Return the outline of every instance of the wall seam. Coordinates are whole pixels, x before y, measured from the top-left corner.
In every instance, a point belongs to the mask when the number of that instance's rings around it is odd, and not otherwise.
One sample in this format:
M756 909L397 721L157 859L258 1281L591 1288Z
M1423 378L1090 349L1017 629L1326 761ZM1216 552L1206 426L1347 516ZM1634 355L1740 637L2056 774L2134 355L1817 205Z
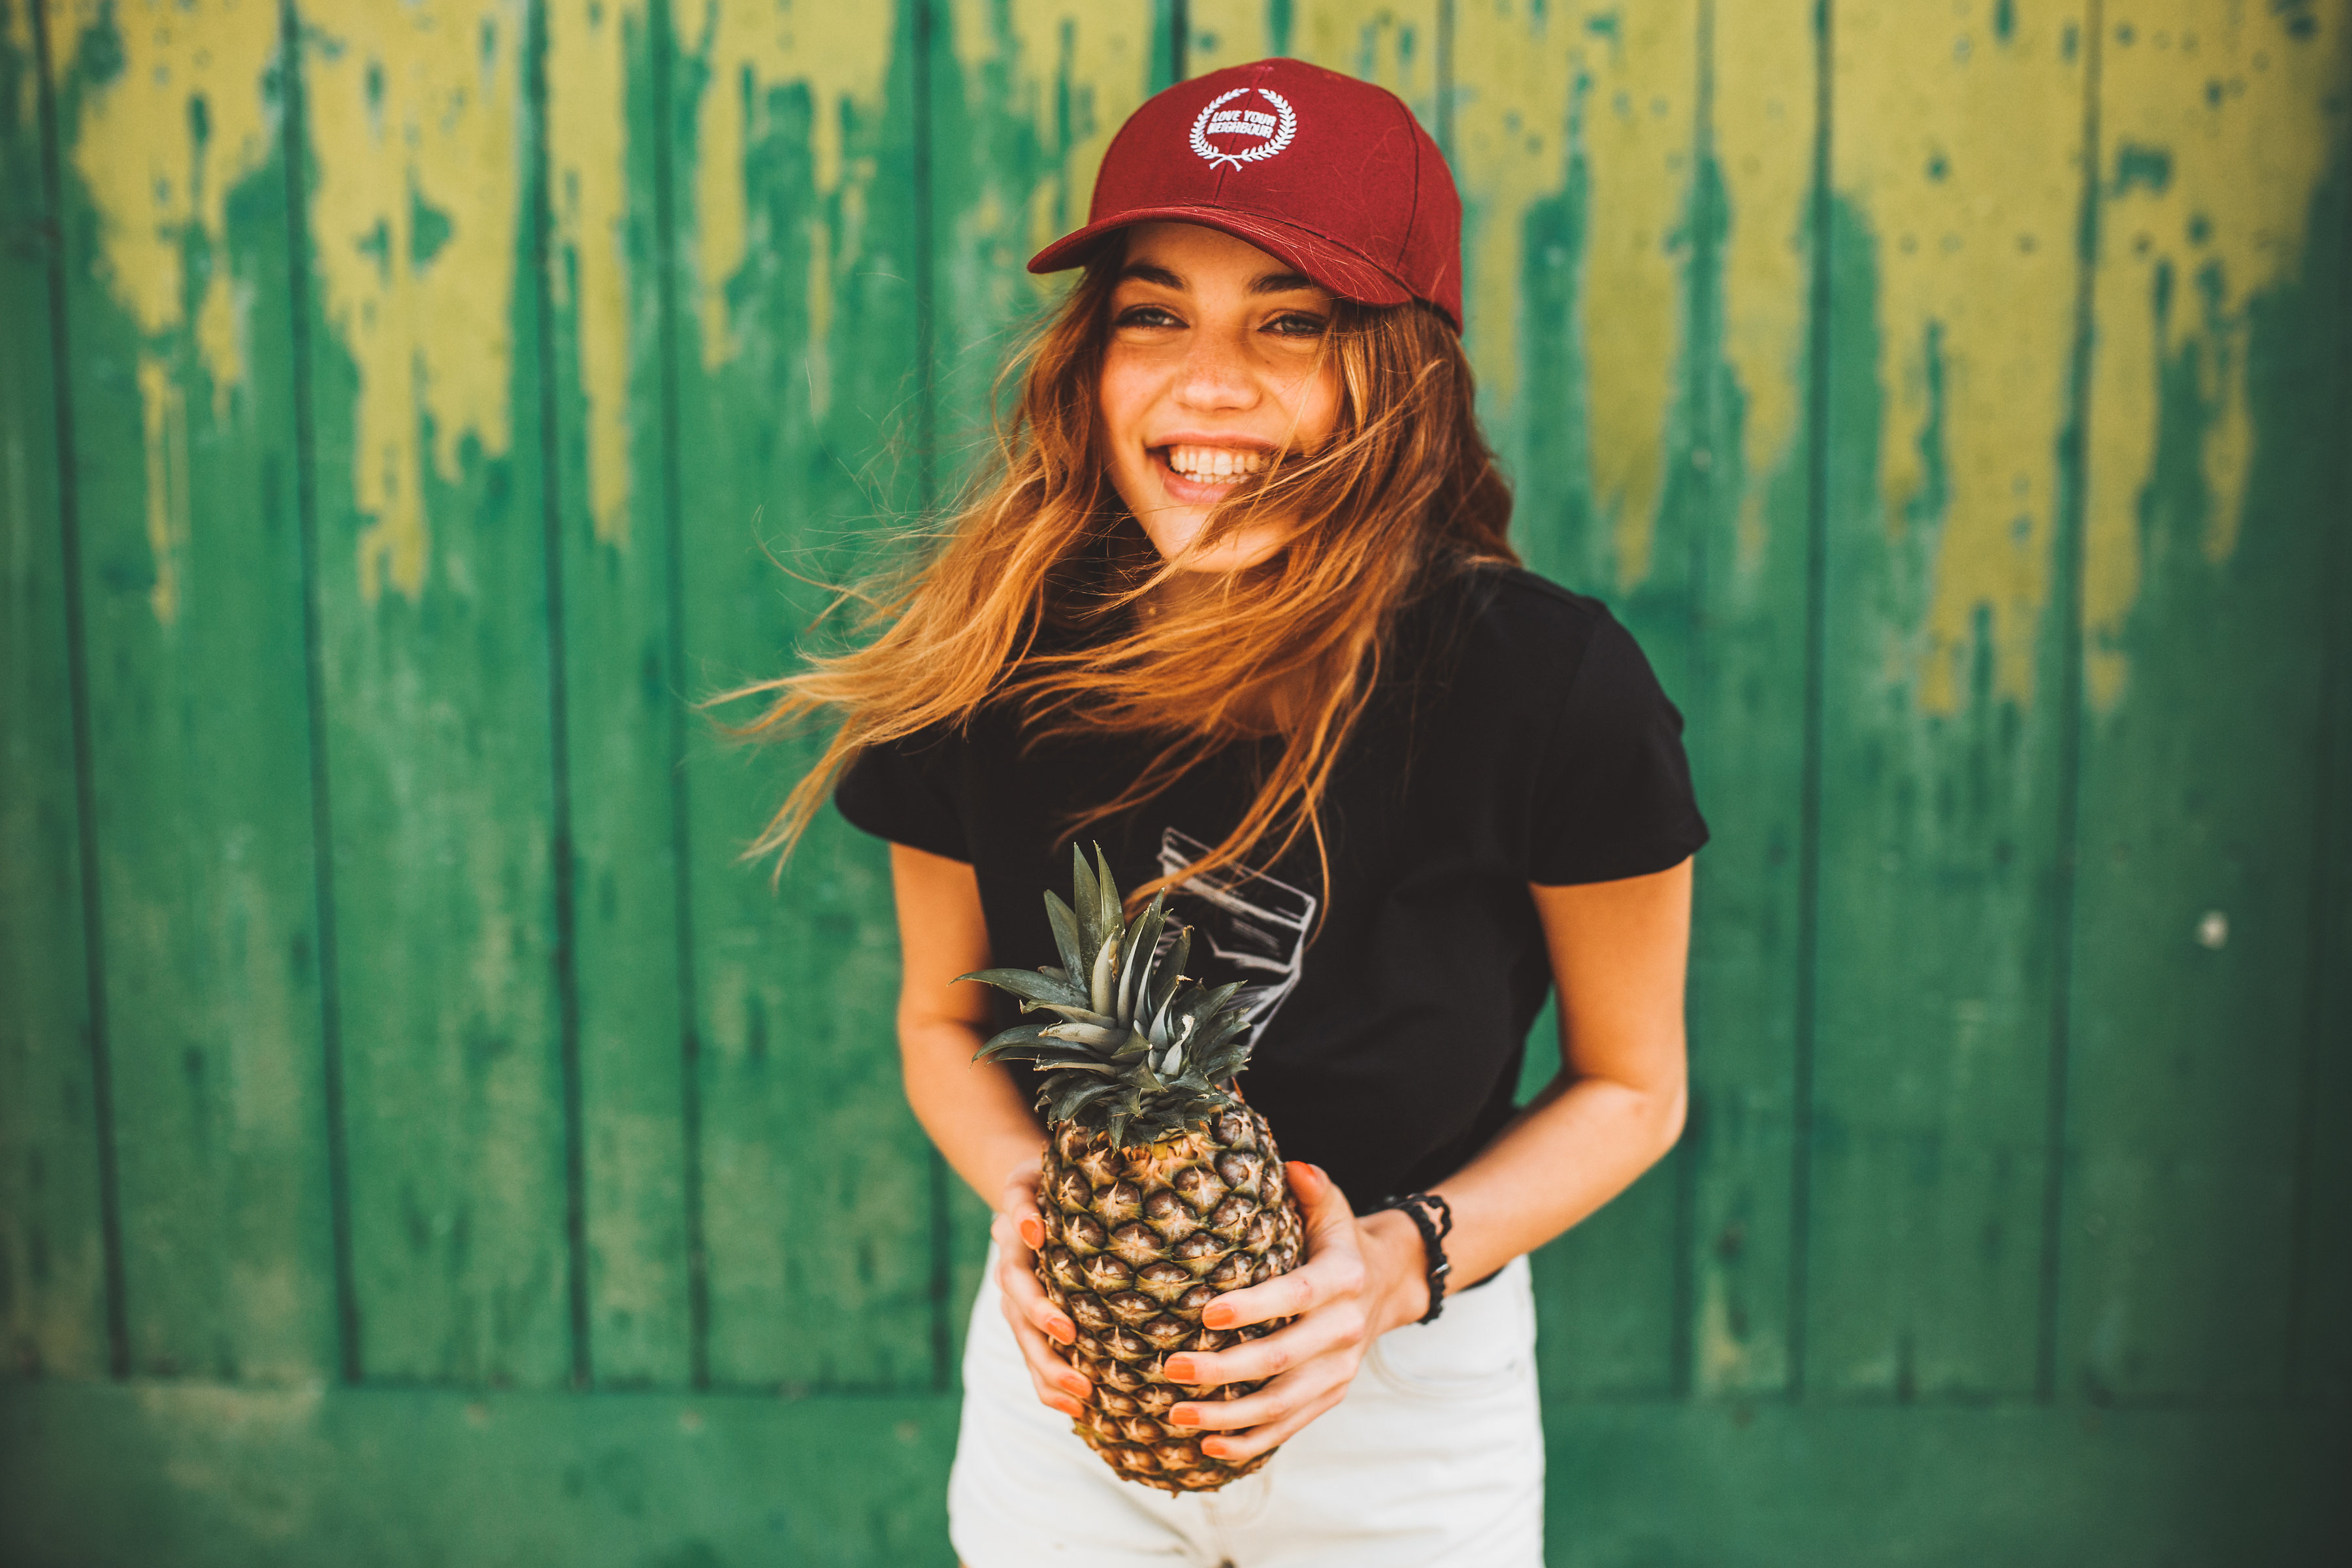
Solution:
M280 5L283 99L282 153L287 173L296 495L303 601L303 643L313 846L313 892L320 997L321 1073L340 1380L347 1385L362 1382L362 1327L353 1258L341 1037L339 943L334 874L332 800L328 753L310 335L307 126L302 72L302 26L293 0Z
M77 809L77 853L81 892L88 1019L85 1042L90 1062L110 1375L127 1379L131 1370L107 1007L107 985L95 802L94 755L88 668L88 635L81 562L65 257L64 179L53 59L46 5L30 5L34 33L44 193L55 423L58 464L58 517Z
M1788 1395L1794 1402L1804 1398L1807 1370L1813 1068L1818 1003L1821 807L1824 734L1831 348L1834 24L1832 0L1817 0L1815 14L1815 137L1813 152L1807 381L1808 448L1807 545L1801 802L1798 854L1797 988L1792 1056L1790 1251L1787 1342Z
M2035 1397L2045 1405L2056 1397L2070 1079L2074 936L2078 877L2082 735L2084 721L2084 531L2090 463L2088 434L2092 410L2092 365L2100 213L2102 0L2086 0L2081 203L2077 230L2077 275L2068 370L2071 417L2060 439L2060 472L2072 475L2055 526L2056 595L2060 604L2059 718L2055 884L2052 889L2053 945L2049 1048L2045 1084L2044 1169L2037 1309Z
M649 14L654 57L655 184L661 487L667 572L665 653L674 688L668 713L672 765L671 823L677 972L683 1205L687 1259L689 1383L696 1389L709 1388L709 1352L710 1307L704 1216L698 1009L691 857L690 774L686 764L689 701L684 691L686 661L682 477L678 463L679 405L673 117L677 37L668 0L651 0Z
M576 966L575 848L572 833L569 744L568 649L564 590L561 432L555 342L550 126L546 67L550 24L546 0L534 0L528 21L526 99L530 136L530 213L541 479L542 563L546 612L554 964L558 1010L558 1055L563 1131L567 1294L572 1384L584 1389L593 1383L589 1307L579 1002Z

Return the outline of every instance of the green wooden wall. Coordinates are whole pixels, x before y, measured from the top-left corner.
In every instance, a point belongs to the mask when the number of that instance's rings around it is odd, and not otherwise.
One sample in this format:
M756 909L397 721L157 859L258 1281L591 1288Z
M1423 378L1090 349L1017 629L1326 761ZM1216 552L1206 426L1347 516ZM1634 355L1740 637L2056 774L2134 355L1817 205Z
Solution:
M1616 606L1683 707L1709 817L1692 983L1695 1117L1673 1157L1539 1260L1555 1564L2293 1563L2340 1547L2352 1456L2352 0L0 0L0 1558L27 1564L940 1563L955 1358L984 1228L901 1106L889 1031L896 962L881 850L828 819L775 889L736 858L803 755L730 751L688 701L783 663L825 577L956 486L1008 338L1047 298L1021 262L1083 214L1095 160L1129 109L1181 75L1288 51L1391 85L1448 148L1465 195L1469 339L1531 564Z

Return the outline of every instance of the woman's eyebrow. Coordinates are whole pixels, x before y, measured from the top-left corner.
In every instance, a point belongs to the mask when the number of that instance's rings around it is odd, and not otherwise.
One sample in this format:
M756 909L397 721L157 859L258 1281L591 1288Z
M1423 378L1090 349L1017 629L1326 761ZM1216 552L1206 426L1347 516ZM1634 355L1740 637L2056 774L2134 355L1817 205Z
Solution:
M1176 274L1165 268L1145 261L1131 261L1123 268L1119 277L1123 279L1132 279L1151 283L1172 290L1182 291L1185 287L1182 279Z
M1295 270L1263 274L1251 283L1249 292L1253 295L1274 294L1302 290L1313 290L1321 287L1309 279Z

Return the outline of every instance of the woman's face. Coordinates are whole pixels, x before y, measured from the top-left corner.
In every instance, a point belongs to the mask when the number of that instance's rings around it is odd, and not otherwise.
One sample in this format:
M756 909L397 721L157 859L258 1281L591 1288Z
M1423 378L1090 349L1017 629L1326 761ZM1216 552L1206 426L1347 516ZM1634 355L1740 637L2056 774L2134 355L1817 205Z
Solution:
M1173 557L1202 534L1212 507L1267 463L1275 450L1313 451L1332 433L1340 405L1337 371L1320 349L1332 313L1333 296L1274 257L1220 231L1189 224L1152 223L1128 229L1124 267L1112 298L1099 388L1105 457L1113 484L1164 559ZM1184 564L1196 572L1223 572L1255 564L1280 546L1286 525L1272 519L1250 523Z

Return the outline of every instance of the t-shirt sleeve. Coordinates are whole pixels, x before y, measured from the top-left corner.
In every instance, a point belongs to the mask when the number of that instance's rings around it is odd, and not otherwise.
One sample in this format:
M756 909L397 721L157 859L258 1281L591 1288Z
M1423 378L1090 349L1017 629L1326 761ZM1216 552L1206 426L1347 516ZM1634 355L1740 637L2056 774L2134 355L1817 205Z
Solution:
M1538 765L1530 826L1528 880L1538 885L1566 885L1612 880L1663 871L1681 862L1707 841L1708 831L1698 809L1682 742L1683 721L1629 631L1604 612L1591 637Z
M835 783L833 798L837 811L856 827L886 840L969 863L971 858L953 794L948 786L948 743L928 735L868 746L862 750Z

